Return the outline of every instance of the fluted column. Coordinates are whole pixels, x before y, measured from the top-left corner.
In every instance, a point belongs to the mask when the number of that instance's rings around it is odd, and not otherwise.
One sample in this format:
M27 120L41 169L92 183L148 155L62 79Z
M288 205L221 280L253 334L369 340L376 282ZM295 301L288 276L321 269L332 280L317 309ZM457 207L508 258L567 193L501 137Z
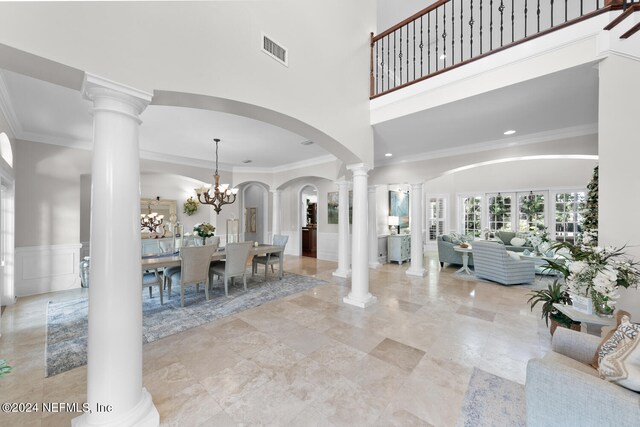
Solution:
M364 308L375 303L378 299L369 292L368 249L368 179L367 172L369 168L363 164L348 165L347 168L353 172L353 219L352 252L352 277L351 282L352 286L351 291L348 296L343 299L345 303Z
M423 183L417 183L411 184L410 203L411 227L411 263L409 268L406 272L407 275L421 277L425 275L425 270L423 267L423 259L424 255L423 236L422 221L423 213Z
M93 139L91 217L91 261L90 272L87 389L87 400L90 411L72 421L73 426L159 426L159 415L148 392L142 386L142 315L140 211L139 126L141 122L139 116L151 100L150 94L87 74L84 82L83 95L93 103Z
M349 231L349 192L350 182L346 180L341 180L336 182L339 191L338 200L339 205L338 208L338 269L332 274L335 276L345 278L349 277L351 274L350 262Z
M369 268L378 268L380 265L378 258L378 245L377 222L376 215L377 211L376 196L376 186L369 186L368 191L368 219L369 225L368 229L369 247Z
M281 234L281 190L271 190L273 198L272 209L273 209L272 216L272 236Z

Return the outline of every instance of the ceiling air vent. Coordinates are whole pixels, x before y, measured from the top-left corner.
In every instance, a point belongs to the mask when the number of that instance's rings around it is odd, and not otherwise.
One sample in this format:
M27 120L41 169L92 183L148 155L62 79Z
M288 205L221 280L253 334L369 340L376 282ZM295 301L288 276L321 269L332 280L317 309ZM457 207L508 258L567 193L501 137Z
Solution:
M282 64L288 67L288 53L287 49L263 33L262 34L262 51L270 56Z

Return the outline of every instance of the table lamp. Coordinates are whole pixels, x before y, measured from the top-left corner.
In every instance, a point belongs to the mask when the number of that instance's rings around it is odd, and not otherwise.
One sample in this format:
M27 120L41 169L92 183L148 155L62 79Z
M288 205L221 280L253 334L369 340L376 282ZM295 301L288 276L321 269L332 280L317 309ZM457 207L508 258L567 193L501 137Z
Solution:
M399 228L400 223L399 218L398 216L389 216L388 219L388 226L389 224L391 230L391 234L395 234L399 234ZM393 226L397 227L397 231L394 233L393 227Z

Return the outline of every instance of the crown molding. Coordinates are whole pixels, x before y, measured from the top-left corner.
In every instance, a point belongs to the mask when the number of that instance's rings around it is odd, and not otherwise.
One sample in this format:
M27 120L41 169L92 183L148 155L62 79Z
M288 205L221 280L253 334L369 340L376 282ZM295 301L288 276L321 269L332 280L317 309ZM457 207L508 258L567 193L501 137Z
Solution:
M469 154L532 144L536 144L566 138L596 134L598 133L598 126L595 122L591 124L571 127L549 131L542 132L519 137L513 137L506 139L495 140L453 148L433 151L420 154L401 156L389 160L383 159L376 163L376 167L396 165L402 163L422 161Z
M273 167L245 167L237 166L232 168L233 173L280 173L302 168L314 166L336 161L337 157L330 155L326 155L308 159L302 161L289 163L284 165Z

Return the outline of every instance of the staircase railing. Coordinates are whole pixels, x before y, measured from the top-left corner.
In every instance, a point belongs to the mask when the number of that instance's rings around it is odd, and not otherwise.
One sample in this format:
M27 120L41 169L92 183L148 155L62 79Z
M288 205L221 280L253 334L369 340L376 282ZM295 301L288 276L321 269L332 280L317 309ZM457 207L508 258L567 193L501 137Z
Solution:
M488 55L614 9L622 9L640 0L440 0L378 35L371 34L370 95L371 99L437 75Z

